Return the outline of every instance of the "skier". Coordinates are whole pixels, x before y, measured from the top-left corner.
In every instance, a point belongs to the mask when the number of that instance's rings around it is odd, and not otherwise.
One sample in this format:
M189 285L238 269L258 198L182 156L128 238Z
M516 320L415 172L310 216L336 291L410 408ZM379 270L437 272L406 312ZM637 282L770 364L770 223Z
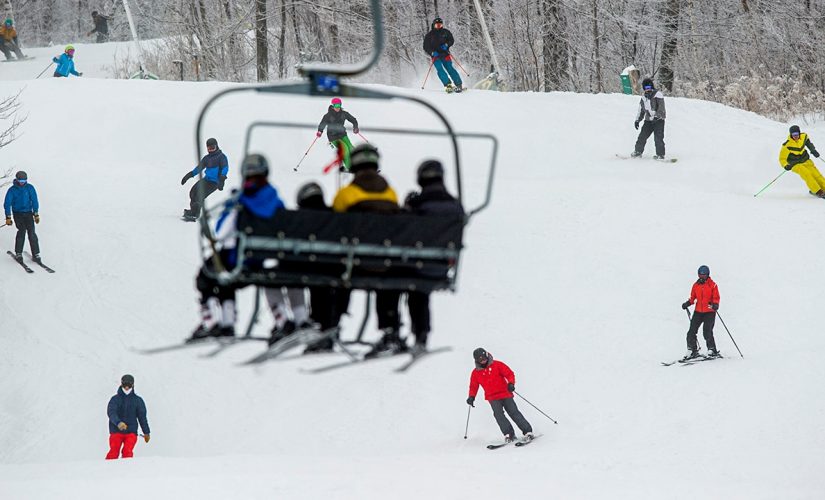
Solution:
M264 219L270 219L285 206L274 187L268 183L269 166L266 158L259 154L249 154L242 163L243 189L239 196L228 200L216 223L215 234L221 245L219 249L221 260L231 268L243 264L238 258L236 244L237 225L239 217L254 217ZM202 317L201 322L192 334L188 341L198 340L209 337L234 337L235 311L235 292L238 287L232 284L222 285L215 277L213 258L207 257L196 279L196 286L201 295L200 301Z
M523 433L523 441L531 441L534 437L531 426L515 404L513 393L515 389L515 374L505 363L493 359L492 355L482 348L477 348L473 353L473 358L475 362L475 369L471 372L469 392L469 396L466 400L467 404L474 407L475 398L480 385L484 390L486 400L490 403L495 419L501 430L507 443L512 442L516 439L513 427L505 415L505 410Z
M13 20L10 18L6 18L2 27L0 27L0 48L5 56L6 60L15 60L11 55L11 51L13 51L19 60L27 58L22 52L19 45L17 32L13 25Z
M316 133L316 137L321 137L324 128L327 128L327 137L330 144L334 149L343 148L343 159L342 161L343 171L350 172L350 154L353 146L348 137L345 127L345 121L349 121L353 126L353 132L358 135L359 129L357 120L348 112L342 109L342 100L337 97L332 99L329 107L327 113L323 116Z
M200 216L204 200L216 190L223 190L229 169L227 156L219 148L217 140L210 137L206 142L207 155L202 158L198 165L184 175L181 181L181 185L185 185L188 180L196 176L203 170L204 172L203 178L198 180L189 191L190 203L190 208L183 211L183 220L194 221Z
M94 23L94 28L86 34L89 36L97 32L96 43L104 43L109 41L109 36L108 21L110 18L104 15L98 13L98 11L92 11L91 16Z
M67 45L64 50L64 53L59 56L52 59L57 65L53 77L67 77L71 74L80 77L84 73L76 71L73 59L75 52L75 48L71 45Z
M353 181L338 191L333 202L333 211L338 212L368 212L394 214L400 212L396 193L383 177L378 173L380 156L378 150L370 144L361 144L353 149L351 155L351 171L354 175ZM401 291L393 290L376 290L376 310L378 318L378 328L383 331L383 336L364 357L368 358L386 354L395 354L407 351L407 346L399 334L400 324L398 305ZM336 314L342 314L346 311L349 300L349 292L341 290L338 295L336 310Z
M142 398L134 392L134 378L131 374L122 375L121 382L116 395L112 396L107 406L107 412L109 423L109 441L110 449L106 456L107 460L133 457L133 450L138 438L138 423L143 433L143 438L147 444L150 440L150 431L147 419L147 412L145 403Z
M656 154L653 159L665 159L665 152L664 133L666 113L664 98L662 92L654 87L652 79L646 78L642 81L643 95L640 100L639 109L634 125L638 131L640 122L644 121L636 142L632 157L638 157L642 155L647 141L652 132L654 139Z
M818 158L820 155L806 133L801 133L799 125L792 125L789 130L789 137L783 144L779 156L779 162L786 171L793 171L803 179L809 189L809 193L825 199L825 179L811 160L809 154Z
M422 215L446 214L463 215L464 211L459 201L447 192L444 182L444 170L442 164L436 160L426 160L417 168L417 182L422 189L420 193L412 192L407 195L404 208L411 213ZM426 350L427 339L430 329L429 292L411 291L408 294L408 307L411 320L411 330L415 337L415 343L412 350L413 354L419 354ZM420 273L433 273L443 276L447 269L431 269L423 268Z
M687 310L692 304L696 304L687 335L687 342L688 352L683 360L699 357L699 348L697 342L698 327L703 324L703 334L710 357L719 357L713 334L716 312L719 308L720 296L717 285L710 277L709 266L701 265L698 269L698 279L692 286L690 298L682 304L682 309Z
M423 49L432 59L432 64L435 68L438 76L448 93L465 91L460 76L453 66L450 52L450 48L454 43L454 39L452 33L443 26L443 21L440 17L436 17L431 24L431 30L424 36L423 45Z
M30 249L34 260L40 264L40 254L39 239L35 232L35 225L40 223L38 196L34 186L28 183L26 171L18 171L12 184L5 195L4 206L6 219L5 224L12 225L12 214L18 230L15 241L15 258L22 261L22 253L26 237L28 235Z

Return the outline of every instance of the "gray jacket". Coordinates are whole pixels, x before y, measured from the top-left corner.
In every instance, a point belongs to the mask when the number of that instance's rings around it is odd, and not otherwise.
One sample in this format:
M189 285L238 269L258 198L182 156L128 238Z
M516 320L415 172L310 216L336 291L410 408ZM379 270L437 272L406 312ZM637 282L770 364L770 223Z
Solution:
M639 110L637 116L636 121L652 121L655 119L665 120L666 116L664 97L661 91L657 89L652 89L654 90L646 92L641 96Z

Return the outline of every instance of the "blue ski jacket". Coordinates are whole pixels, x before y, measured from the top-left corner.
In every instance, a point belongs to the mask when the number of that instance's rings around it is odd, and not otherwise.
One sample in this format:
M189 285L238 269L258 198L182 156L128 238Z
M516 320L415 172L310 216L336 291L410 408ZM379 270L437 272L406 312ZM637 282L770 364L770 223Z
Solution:
M216 223L215 233L220 238L222 234L228 235L237 228L239 221L239 211L244 211L257 218L268 219L273 217L278 210L285 209L285 204L279 196L277 189L268 183L259 189L252 191L245 189L236 202L232 199L227 201L223 210ZM235 246L235 240L231 241L227 238L224 242L224 248L227 253L226 257L230 266L235 267L237 260L237 250Z
M204 170L204 178L208 181L217 184L220 177L227 177L229 167L227 157L220 149L216 149L215 151L204 156L196 167L191 172L193 176L197 176L201 170Z
M53 62L57 64L55 72L65 77L68 77L70 73L75 76L79 76L79 73L75 70L75 66L72 57L65 53L64 52L61 56L53 58Z
M151 434L146 416L147 412L145 404L142 398L135 393L134 388L128 395L124 392L122 387L119 386L117 394L112 397L109 402L107 408L107 412L109 423L109 430L110 434L120 433L125 434L138 434L138 421L144 434ZM121 422L127 423L128 428L124 431L119 430L116 425Z
M11 216L12 212L17 213L37 213L39 210L39 204L37 194L34 186L28 183L22 186L14 182L7 192L4 201L5 216Z

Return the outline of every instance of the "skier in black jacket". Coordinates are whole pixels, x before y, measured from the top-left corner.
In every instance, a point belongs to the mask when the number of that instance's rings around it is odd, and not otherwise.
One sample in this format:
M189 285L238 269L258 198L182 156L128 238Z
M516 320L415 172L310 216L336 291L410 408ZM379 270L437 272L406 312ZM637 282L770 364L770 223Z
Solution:
M343 148L343 165L344 171L349 172L350 168L350 152L353 146L348 137L345 127L345 121L351 122L353 126L353 132L358 135L359 131L358 123L354 116L342 109L342 103L341 99L336 97L332 99L331 104L318 126L316 137L321 137L325 127L327 130L327 137L330 144L336 150L339 146Z
M88 32L86 36L90 36L96 33L96 43L104 43L109 41L109 36L108 21L110 18L101 14L97 11L92 11L91 14L94 25L94 29Z
M464 88L460 76L453 66L449 48L454 44L454 39L452 33L443 26L443 21L440 17L436 17L431 26L431 30L424 36L423 45L423 49L432 57L432 64L435 68L438 76L448 93L453 92L461 92Z
M407 195L404 208L408 211L420 215L463 215L464 211L462 205L457 199L447 192L444 182L444 170L442 164L436 160L427 160L420 165L417 172L417 181L422 189L420 193L412 192ZM411 328L415 338L413 354L423 352L426 348L427 338L431 328L430 323L429 292L411 291L408 295L408 305L411 322ZM444 269L425 269L420 273L437 273L443 275Z
M201 160L198 165L184 175L181 181L181 185L185 184L188 180L196 176L203 170L203 178L197 181L190 190L190 208L183 211L183 219L189 221L195 221L200 215L205 198L217 190L223 190L228 173L228 160L225 154L221 151L215 138L211 138L206 141L207 154ZM201 189L203 192L201 197Z

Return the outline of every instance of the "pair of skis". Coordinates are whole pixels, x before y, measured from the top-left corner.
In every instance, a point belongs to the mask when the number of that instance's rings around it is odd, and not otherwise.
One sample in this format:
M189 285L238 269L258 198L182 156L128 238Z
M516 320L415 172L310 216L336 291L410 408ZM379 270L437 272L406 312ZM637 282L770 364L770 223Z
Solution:
M684 366L691 365L706 361L710 361L718 359L724 359L721 355L713 356L700 355L696 357L687 359L683 358L669 362L661 362L662 366L671 366L677 364Z
M522 447L527 445L531 443L543 435L541 434L536 434L530 439L522 439L508 442L494 443L486 445L487 449L492 450L499 449L512 444L517 447Z
M335 327L324 330L320 330L316 328L311 328L299 329L270 345L268 349L262 353L242 363L242 365L253 365L260 364L278 357L282 354L297 347L308 347L331 339L335 344L340 327Z
M676 158L655 158L654 156L653 160L665 163L675 163L679 160ZM626 160L633 159L648 159L641 156L635 157L627 155L617 154L615 156L620 159Z
M360 365L361 364L385 359L398 356L409 355L410 357L407 362L393 370L398 373L402 373L408 370L421 359L427 356L452 350L452 347L446 346L410 353L405 352L395 353L388 353L372 357L352 357L348 360L303 371L314 374L322 373L342 368Z
M16 262L22 266L25 271L30 274L35 272L32 268L27 265L23 258L18 258L12 251L7 251L7 254L11 256ZM30 260L45 270L49 273L54 273L55 271L48 266L44 264L41 259L36 259L28 253L25 255L30 258Z

